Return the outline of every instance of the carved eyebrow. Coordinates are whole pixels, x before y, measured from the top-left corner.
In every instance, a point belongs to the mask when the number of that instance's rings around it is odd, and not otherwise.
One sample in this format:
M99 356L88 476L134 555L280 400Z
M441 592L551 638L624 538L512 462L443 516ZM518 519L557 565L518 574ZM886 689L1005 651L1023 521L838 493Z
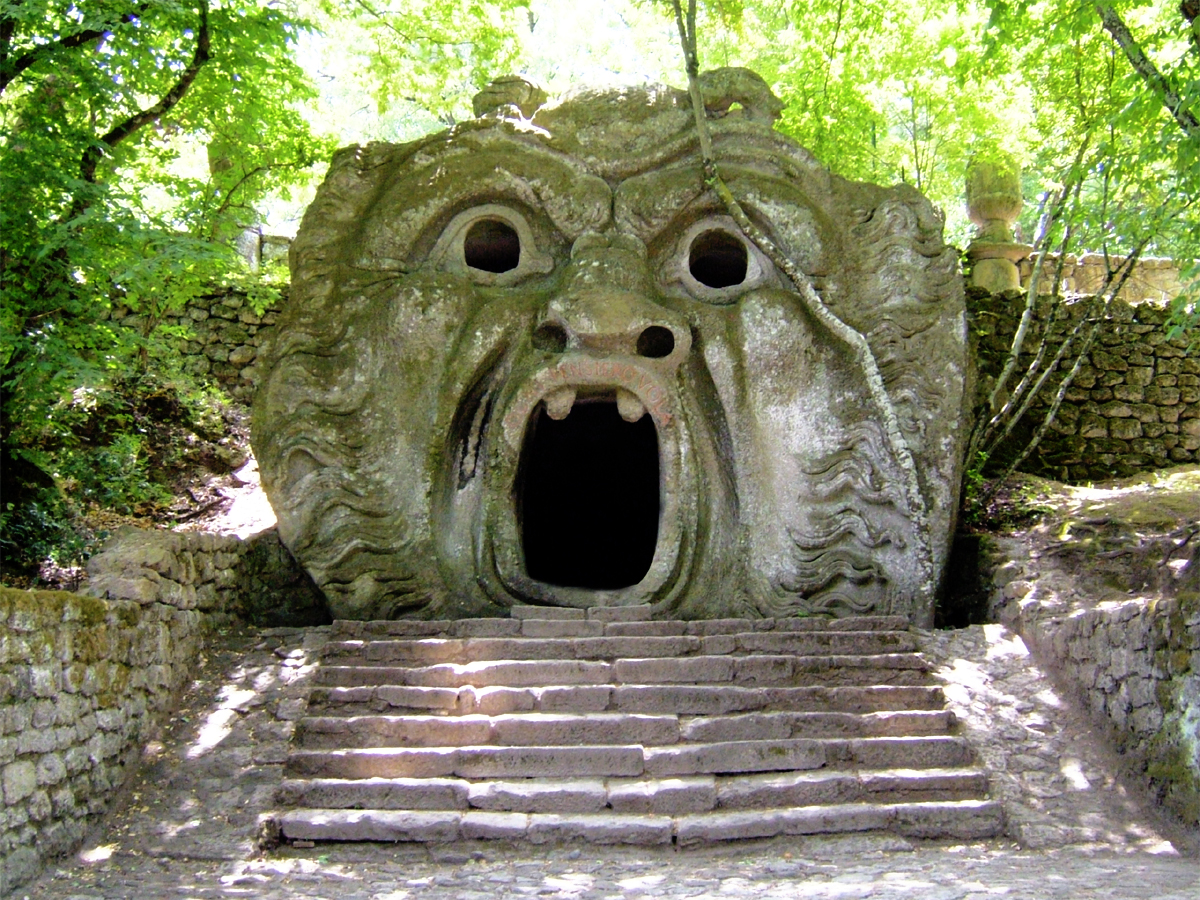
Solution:
M616 188L614 199L614 218L621 229L630 231L650 245L668 229L684 227L706 216L726 214L724 206L703 184L698 166L678 165L630 177ZM777 216L770 214L757 199L762 195L782 198L782 202L803 209L815 209L796 184L775 174L732 165L726 173L727 183L743 187L738 198L750 214L759 220L760 226L772 232ZM754 191L744 190L753 185Z
M611 221L612 192L608 185L574 160L534 144L510 138L473 134L444 146L435 153L416 153L399 161L387 175L370 207L372 214L359 230L359 243L364 260L393 260L402 267L418 266L431 249L441 227L462 210L492 202L511 204L543 218L569 242L589 230L604 230Z

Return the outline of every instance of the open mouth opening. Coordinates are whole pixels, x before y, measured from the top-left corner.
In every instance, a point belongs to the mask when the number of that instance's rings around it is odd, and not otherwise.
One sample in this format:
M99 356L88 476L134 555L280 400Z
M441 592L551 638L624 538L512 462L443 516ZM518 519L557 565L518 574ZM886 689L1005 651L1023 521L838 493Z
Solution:
M657 544L660 512L660 468L657 432L651 416L645 415L632 424L621 418L616 401L610 396L579 399L561 421L550 417L540 402L527 429L515 487L518 522L528 578L554 585L597 590L619 589L640 583L649 570Z

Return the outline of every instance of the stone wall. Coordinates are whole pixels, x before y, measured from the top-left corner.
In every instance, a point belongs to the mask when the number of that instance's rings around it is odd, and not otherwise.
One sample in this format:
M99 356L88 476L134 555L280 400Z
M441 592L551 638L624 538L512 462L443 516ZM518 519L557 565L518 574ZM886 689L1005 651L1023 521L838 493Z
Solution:
M136 763L141 745L151 736L159 715L169 707L201 646L208 619L201 610L173 602L100 599L62 592L28 592L0 588L0 618L6 625L0 636L0 680L4 685L0 709L0 760L4 799L3 836L0 840L0 893L35 875L41 861L70 851L82 840L90 820L100 814Z
M1183 288L1180 266L1176 261L1166 258L1145 257L1137 261L1130 276L1117 296L1132 305L1147 301L1165 303L1178 296ZM1102 290L1107 272L1104 255L1092 253L1079 256L1067 255L1061 275L1063 292L1084 295L1093 294ZM1057 268L1057 257L1048 254L1042 269L1042 290L1049 293ZM1025 258L1019 266L1021 284L1026 287L1033 270L1033 259Z
M1156 303L1129 304L1118 300L1067 394L1049 434L1023 467L1025 471L1070 482L1101 480L1200 460L1200 355L1187 353L1187 339L1166 337L1166 307ZM986 396L1010 346L1024 306L1024 297L1012 292L1000 295L968 290L968 308L972 330L978 343L979 396ZM1012 445L1022 446L1042 418L1059 382L1056 375L1020 425ZM1081 298L1066 305L1065 314L1050 324L1054 348L1089 309L1090 298ZM1049 317L1049 298L1042 298L1026 347L1035 351ZM1061 371L1070 371L1074 356L1064 359Z
M1188 590L1169 598L1150 590L1149 596L1123 596L1111 591L1112 600L1096 600L1096 591L1084 589L1075 576L1064 577L1044 558L1031 558L1020 537L992 540L983 566L990 585L992 616L1020 633L1039 659L1056 668L1060 677L1097 719L1107 723L1117 749L1127 759L1132 770L1144 776L1165 805L1190 825L1200 825L1200 592Z
M261 346L277 318L280 304L273 305L258 314L245 294L230 290L196 299L182 310L164 317L159 324L180 337L170 337L185 358L184 369L191 374L211 378L236 399L248 402L252 396L257 382L257 370L254 364ZM141 333L147 324L146 317L125 307L117 306L109 314L111 318Z
M0 843L0 895L34 875L42 861L72 851L83 838L88 824L103 811L138 759L139 751L176 700L209 631L240 618L260 624L319 624L328 620L321 598L270 530L245 541L235 537L201 533L146 532L124 530L89 562L89 581L81 594L0 589L0 784L4 802Z

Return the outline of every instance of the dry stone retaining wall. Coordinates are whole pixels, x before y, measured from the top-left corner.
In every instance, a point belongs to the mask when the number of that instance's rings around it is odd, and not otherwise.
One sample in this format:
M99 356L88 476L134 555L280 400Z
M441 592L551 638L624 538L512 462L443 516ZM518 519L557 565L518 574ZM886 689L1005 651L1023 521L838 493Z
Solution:
M249 401L257 383L256 361L259 350L277 318L279 305L270 306L259 315L245 295L236 291L227 291L195 299L182 310L163 317L160 324L183 335L172 339L185 358L185 370L191 374L210 378L218 383L235 399ZM146 316L119 305L109 313L111 319L142 333L147 323Z
M1017 630L1042 660L1053 661L1062 677L1097 718L1109 723L1118 750L1147 777L1165 804L1189 824L1200 825L1200 593L1186 590L1171 598L1130 598L1096 602L1090 592L1074 593L1075 579L1061 580L1044 558L1031 558L1019 539L996 539L990 546L984 568L990 575L990 607L994 617Z
M1030 472L1070 482L1101 480L1200 460L1200 355L1187 353L1187 339L1166 337L1167 308L1157 303L1131 304L1115 301L1092 349L1068 391L1050 431L1023 468ZM1012 292L1000 295L968 290L968 309L978 346L980 396L989 391L1010 345L1024 307L1024 297ZM1068 331L1087 313L1092 299L1084 297L1066 305L1066 314L1050 324L1051 357ZM1025 438L1041 420L1058 385L1057 376L1025 417ZM1040 299L1036 321L1024 346L1035 352L1050 316L1049 298ZM1065 358L1060 371L1069 371L1076 357ZM1015 444L1024 445L1019 433Z
M108 600L61 592L0 591L0 616L6 625L0 639L0 680L4 689L0 709L0 774L4 794L3 836L0 840L0 891L6 891L35 874L42 860L71 851L82 839L90 819L101 813L136 761L139 747L150 737L158 715L168 708L200 648L207 616L178 599Z
M143 532L129 528L89 562L89 581L82 594L0 589L0 787L4 802L0 818L0 896L34 875L42 861L70 852L83 838L89 822L103 812L188 677L208 631L241 617L259 624L316 624L327 620L319 596L270 531L244 541L236 537L201 533Z

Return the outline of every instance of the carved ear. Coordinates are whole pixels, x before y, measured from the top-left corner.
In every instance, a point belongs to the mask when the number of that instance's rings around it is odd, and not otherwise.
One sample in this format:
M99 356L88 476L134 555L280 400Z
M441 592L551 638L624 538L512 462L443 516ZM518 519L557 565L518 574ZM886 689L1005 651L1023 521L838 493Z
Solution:
M500 112L505 107L515 107L524 119L531 119L539 107L547 101L547 94L541 87L519 76L509 75L495 79L485 88L474 96L472 103L475 116L480 118L492 113Z
M743 67L724 67L701 73L699 77L701 91L706 110L718 117L727 114L734 103L740 104L743 110L743 117L749 121L762 123L769 127L779 118L784 105L773 93L768 85L757 73Z

